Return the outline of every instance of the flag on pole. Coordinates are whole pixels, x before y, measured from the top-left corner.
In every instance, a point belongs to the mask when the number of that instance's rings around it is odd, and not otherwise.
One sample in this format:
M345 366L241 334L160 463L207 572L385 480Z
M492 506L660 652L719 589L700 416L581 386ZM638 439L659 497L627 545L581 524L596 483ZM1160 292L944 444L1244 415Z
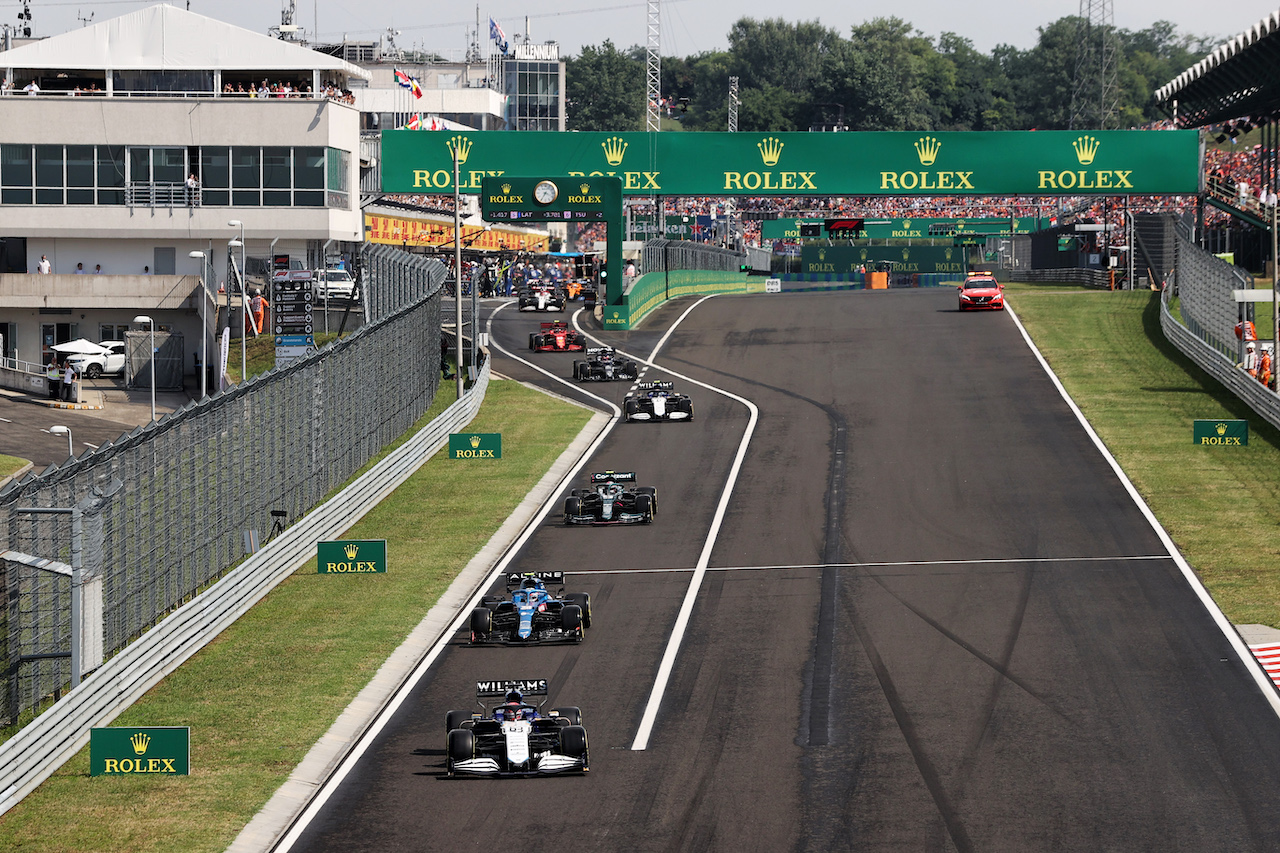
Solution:
M418 80L405 72L398 69L393 69L396 81L398 85L404 88L410 89L416 98L420 99L423 95L423 91Z
M490 39L497 44L501 53L506 54L508 51L508 46L507 39L504 32L498 23L490 16L489 22L490 28Z

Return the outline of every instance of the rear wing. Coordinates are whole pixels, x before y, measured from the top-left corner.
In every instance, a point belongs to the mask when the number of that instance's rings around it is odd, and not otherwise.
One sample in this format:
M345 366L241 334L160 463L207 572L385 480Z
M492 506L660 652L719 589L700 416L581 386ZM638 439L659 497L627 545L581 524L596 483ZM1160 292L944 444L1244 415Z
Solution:
M656 381L652 382L639 383L637 389L641 391L656 390L674 390L674 385L672 381Z
M614 348L610 346L602 346L598 347L592 347L585 350L586 354L590 355L592 354L611 353L615 352Z
M630 482L636 482L637 476L635 472L618 472L609 471L600 473L593 473L590 480L594 483L613 482L617 483Z
M553 322L544 322L540 324L541 331L549 331L557 329L567 329L567 323L564 321L557 321Z
M550 585L564 586L565 573L561 571L534 571L536 572L509 573L506 577L506 585L509 590L520 586L525 578L533 578Z
M476 692L477 698L496 697L505 697L510 691L515 690L526 696L546 696L548 692L548 681L544 679L525 679L523 680L502 680L480 681L476 683Z

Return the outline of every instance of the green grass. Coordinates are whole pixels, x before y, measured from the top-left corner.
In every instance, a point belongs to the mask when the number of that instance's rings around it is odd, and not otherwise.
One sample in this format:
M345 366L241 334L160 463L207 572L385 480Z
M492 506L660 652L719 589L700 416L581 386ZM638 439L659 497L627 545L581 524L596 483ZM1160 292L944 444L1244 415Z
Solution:
M0 454L0 478L11 476L28 464L29 460L11 456Z
M164 778L89 777L87 748L0 820L0 849L7 851L213 851L225 849L371 677L584 425L590 414L508 381L493 381L472 430L503 433L503 458L492 463L468 464L445 460L443 450L345 535L351 538L387 538L389 571L386 575L336 576L315 574L314 560L294 574L241 619L123 714L114 724L191 726L191 776ZM445 388L439 406L453 401Z
M1010 303L1065 386L1232 622L1280 626L1280 574L1277 570L1277 525L1280 521L1280 434L1166 341L1159 327L1159 294L1148 291L1102 292L1011 284L1007 289ZM1250 422L1250 445L1244 448L1202 447L1192 444L1192 420L1199 418L1242 418Z

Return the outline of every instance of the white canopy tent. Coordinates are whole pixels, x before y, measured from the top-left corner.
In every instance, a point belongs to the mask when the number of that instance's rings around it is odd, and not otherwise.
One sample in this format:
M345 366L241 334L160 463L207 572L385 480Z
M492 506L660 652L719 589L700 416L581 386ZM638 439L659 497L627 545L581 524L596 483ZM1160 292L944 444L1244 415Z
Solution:
M58 72L96 72L105 78L107 92L111 93L113 72L210 72L217 92L224 72L239 72L270 77L306 78L317 88L321 79L369 78L369 73L347 61L172 6L156 5L129 14L0 53L0 68L7 68L7 77L17 89L19 78L55 77Z

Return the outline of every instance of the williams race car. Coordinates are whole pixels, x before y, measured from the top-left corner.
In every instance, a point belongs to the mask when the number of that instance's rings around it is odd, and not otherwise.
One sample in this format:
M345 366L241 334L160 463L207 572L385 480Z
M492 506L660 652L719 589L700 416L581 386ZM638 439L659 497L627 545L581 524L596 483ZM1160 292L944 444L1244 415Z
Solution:
M588 348L585 352L587 357L586 361L574 361L573 366L573 378L580 381L590 381L635 380L638 376L638 367L634 361L618 356L612 347L605 346Z
M591 623L590 596L586 593L564 593L564 571L508 574L506 582L510 600L495 596L484 596L480 606L472 611L470 622L472 644L496 644L527 645L556 642L582 642L584 631ZM547 585L559 586L558 594L552 594Z
M518 310L523 311L565 311L567 306L567 297L563 290L550 281L539 281L518 290Z
M579 708L571 706L552 709L544 716L539 707L525 702L526 696L547 696L548 688L546 679L519 681L485 681L477 683L477 704L484 708L484 698L500 697L503 701L486 714L461 710L447 712L446 770L448 775L525 776L589 771L587 738Z
M605 525L610 524L651 523L657 511L656 488L645 486L623 486L636 482L636 474L632 472L625 473L608 471L591 475L592 489L572 490L564 505L564 523L568 525L577 524Z
M539 332L530 334L529 341L530 349L535 352L576 351L585 351L585 338L581 332L569 329L567 323L563 321L555 322L541 323Z
M692 400L687 396L673 391L673 383L668 381L641 383L637 388L638 394L628 394L624 402L625 417L627 421L651 421L660 420L675 421L679 420L692 421L694 416Z

